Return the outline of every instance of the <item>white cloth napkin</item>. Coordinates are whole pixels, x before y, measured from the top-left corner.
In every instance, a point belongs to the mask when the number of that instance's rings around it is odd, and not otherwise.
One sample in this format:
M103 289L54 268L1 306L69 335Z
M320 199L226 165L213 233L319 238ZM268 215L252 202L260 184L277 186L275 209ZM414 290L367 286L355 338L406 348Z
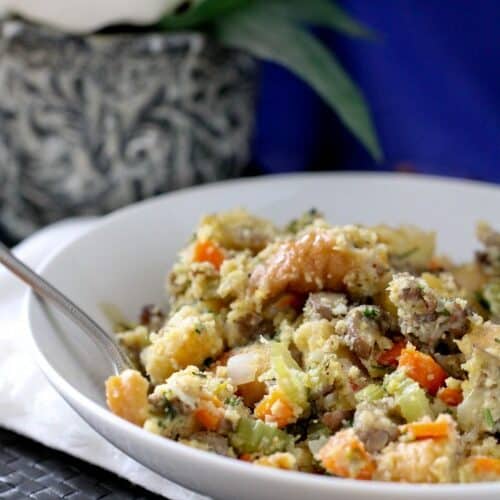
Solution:
M0 270L0 426L7 428L41 442L47 446L60 450L112 472L151 491L175 500L200 500L206 498L187 490L163 478L139 464L115 448L93 430L72 410L47 381L33 359L27 325L21 310L27 287L3 267ZM73 219L49 227L28 238L14 249L15 255L34 269L52 252L90 228L95 221L91 219Z

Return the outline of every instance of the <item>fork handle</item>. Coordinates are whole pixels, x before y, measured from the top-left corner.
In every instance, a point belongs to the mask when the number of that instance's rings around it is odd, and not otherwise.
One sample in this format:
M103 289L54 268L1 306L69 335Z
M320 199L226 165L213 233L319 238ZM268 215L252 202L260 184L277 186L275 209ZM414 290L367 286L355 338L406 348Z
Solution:
M98 347L103 349L111 362L115 373L119 373L125 369L133 367L130 360L117 343L114 337L99 326L94 320L62 293L34 271L17 258L4 244L0 242L0 262L19 278L27 284L40 298L52 304L68 318L72 321L96 343Z

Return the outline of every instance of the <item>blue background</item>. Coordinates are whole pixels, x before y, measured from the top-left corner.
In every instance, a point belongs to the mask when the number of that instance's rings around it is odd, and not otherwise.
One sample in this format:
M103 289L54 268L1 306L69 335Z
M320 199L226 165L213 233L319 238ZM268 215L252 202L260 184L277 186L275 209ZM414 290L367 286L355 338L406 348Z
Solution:
M351 75L362 89L370 105L385 157L384 163L377 165L350 134L344 129L335 116L307 86L284 70L268 63L263 68L261 94L254 145L254 160L266 173L315 169L363 169L406 170L459 176L500 182L500 0L441 0L437 1L407 0L345 0L342 5L356 18L377 31L381 39L376 42L354 40L327 32L319 32L325 43L331 46Z

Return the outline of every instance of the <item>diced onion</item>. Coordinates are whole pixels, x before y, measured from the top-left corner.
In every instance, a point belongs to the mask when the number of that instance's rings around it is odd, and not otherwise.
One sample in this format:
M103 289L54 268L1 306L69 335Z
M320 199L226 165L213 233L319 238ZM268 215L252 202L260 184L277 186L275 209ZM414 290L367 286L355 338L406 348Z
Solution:
M321 437L313 440L309 440L307 444L309 449L313 456L316 456L317 454L320 450L327 442L329 438L327 436L323 436Z
M230 357L227 363L227 367L228 375L234 385L239 385L251 382L255 380L259 359L255 353L241 353Z

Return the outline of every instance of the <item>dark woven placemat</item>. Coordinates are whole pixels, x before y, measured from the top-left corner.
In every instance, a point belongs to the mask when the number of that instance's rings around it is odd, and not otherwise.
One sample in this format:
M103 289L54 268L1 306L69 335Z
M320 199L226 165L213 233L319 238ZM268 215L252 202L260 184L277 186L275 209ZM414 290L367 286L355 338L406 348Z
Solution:
M53 450L19 435L0 428L0 498L20 500L25 499L48 500L62 499L81 500L113 499L136 500L143 499L160 500L159 496L150 493L126 481L111 473L60 452Z

